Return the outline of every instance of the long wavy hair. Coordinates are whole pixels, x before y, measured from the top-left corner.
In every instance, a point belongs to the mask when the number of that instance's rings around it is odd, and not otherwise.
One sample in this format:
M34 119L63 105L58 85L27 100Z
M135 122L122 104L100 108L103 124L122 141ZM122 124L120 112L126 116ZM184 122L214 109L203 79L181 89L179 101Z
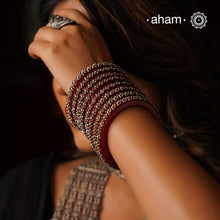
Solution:
M212 64L210 64L209 56L204 57L205 53L201 50L196 31L189 23L167 25L161 24L153 25L146 20L159 14L162 16L184 16L184 12L177 9L177 5L170 1L149 0L129 0L125 1L119 0L80 0L89 13L92 23L98 28L106 42L115 63L116 63L128 72L141 78L142 79L152 81L157 85L161 95L160 112L167 126L170 129L180 134L178 140L182 147L193 157L214 177L219 181L220 179L220 151L219 136L220 138L218 108L219 88L218 75L216 75ZM46 24L53 9L61 0L45 0L41 2L40 15L41 25Z

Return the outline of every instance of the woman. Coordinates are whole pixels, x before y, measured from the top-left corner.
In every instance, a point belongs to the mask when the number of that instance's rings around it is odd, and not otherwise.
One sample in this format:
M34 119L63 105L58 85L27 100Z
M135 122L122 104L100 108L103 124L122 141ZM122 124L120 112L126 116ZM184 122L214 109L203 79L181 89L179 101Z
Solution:
M44 26L39 29L29 48L30 57L43 60L53 76L53 88L57 100L70 125L77 148L84 152L92 152L91 145L102 160L90 153L68 161L57 161L53 158L38 160L25 165L2 180L1 187L6 183L11 185L6 187L3 198L9 195L11 199L2 199L1 219L48 219L52 217L56 219L165 219L169 220L184 219L210 219L215 220L220 219L220 211L219 165L218 128L209 114L213 114L208 84L204 79L196 51L192 34L186 25L178 26L154 26L146 22L146 18L150 18L160 12L175 14L176 12L172 6L167 4L154 4L149 1L111 1L65 0L50 0L43 2L41 14ZM114 93L127 99L125 94L132 94L127 106L116 103L107 94L122 86L122 93L119 89ZM94 113L96 101L103 98L105 103L110 103L106 108L99 106L101 110ZM107 112L112 107L111 103L117 107ZM103 160L115 169L109 168ZM157 110L162 114L160 120ZM14 205L18 199L20 204ZM100 74L106 81L99 78ZM97 89L92 85L98 85Z

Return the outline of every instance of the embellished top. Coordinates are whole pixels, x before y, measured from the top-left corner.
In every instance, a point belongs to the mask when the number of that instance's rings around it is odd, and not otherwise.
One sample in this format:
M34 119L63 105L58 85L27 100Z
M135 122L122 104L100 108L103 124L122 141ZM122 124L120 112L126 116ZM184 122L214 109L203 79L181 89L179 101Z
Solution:
M118 169L114 169L109 166L104 162L97 157L99 156L94 156L94 157L73 168L69 177L62 196L57 207L56 207L53 215L50 220L95 220L99 219L100 212L102 209L102 201L104 194L105 187L112 171L118 176L124 180L124 176ZM146 220L146 218L142 219Z
M94 220L99 218L99 214L101 209L101 204L104 193L104 190L110 175L111 170L107 164L103 162L96 156L73 168L65 186L64 192L55 211L51 220Z

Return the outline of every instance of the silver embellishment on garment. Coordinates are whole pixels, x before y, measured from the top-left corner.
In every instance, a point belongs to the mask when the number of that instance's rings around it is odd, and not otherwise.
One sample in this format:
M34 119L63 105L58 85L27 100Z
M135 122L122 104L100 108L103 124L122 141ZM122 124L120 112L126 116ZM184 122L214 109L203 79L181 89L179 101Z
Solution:
M72 169L70 176L69 176L62 196L57 207L55 209L53 216L50 220L95 220L99 219L100 210L102 209L101 204L104 193L104 190L110 175L111 171L115 172L105 163L96 156L90 159L76 167Z

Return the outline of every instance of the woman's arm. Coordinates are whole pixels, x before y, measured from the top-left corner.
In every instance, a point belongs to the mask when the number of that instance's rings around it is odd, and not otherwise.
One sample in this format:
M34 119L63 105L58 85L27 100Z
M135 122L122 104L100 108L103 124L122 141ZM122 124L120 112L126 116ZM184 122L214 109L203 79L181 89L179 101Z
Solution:
M218 184L195 162L184 152L177 145L161 127L156 119L145 109L138 107L132 107L119 114L113 122L109 131L109 146L112 154L126 178L140 204L149 220L153 219L179 220L184 219L191 220L200 219L215 220L220 219L220 196ZM64 10L56 11L56 14L77 21L77 25L64 27L61 31L48 27L43 27L39 30L29 48L29 54L36 59L41 58L64 91L67 93L72 82L81 70L95 62L111 61L111 57L107 47L101 35L95 27L77 10L66 9Z
M115 160L122 171L136 198L143 210L148 220L159 220L163 219L172 220L212 220L220 220L220 187L191 157L184 152L166 132L148 110L141 107L131 107L119 114L113 122L110 127L108 135L108 142L110 151Z

